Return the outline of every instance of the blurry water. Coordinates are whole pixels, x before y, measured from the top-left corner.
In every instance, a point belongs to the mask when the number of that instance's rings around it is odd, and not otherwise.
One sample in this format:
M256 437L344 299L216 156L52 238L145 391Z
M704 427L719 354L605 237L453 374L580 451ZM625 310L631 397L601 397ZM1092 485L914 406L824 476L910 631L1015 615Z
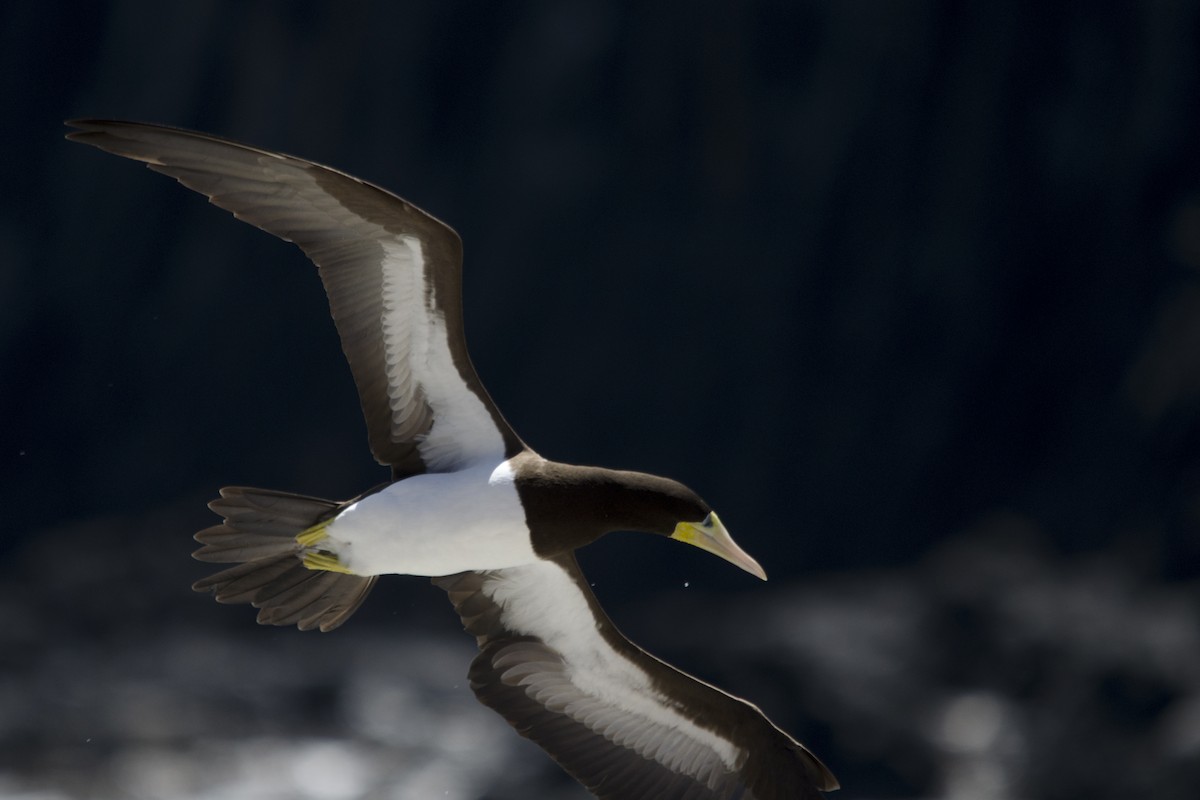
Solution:
M697 586L667 592L641 610L640 642L752 698L774 719L809 743L842 779L841 798L920 797L966 800L1147 796L1190 799L1200 777L1200 588L1190 584L1153 584L1140 577L1134 562L1111 555L1067 558L1043 551L1024 520L999 516L908 568L829 575L791 586L765 586L735 597L706 596ZM443 637L425 626L364 615L333 635L255 627L247 610L188 604L156 623L135 609L152 609L153 578L142 584L147 596L111 594L108 608L88 629L71 630L67 620L85 618L104 600L91 576L108 574L98 553L86 563L49 561L47 582L4 582L0 602L10 623L0 630L0 797L51 800L416 798L582 798L588 796L499 718L476 702L464 680L474 644L450 622ZM97 530L81 526L47 536L84 555ZM442 596L432 590L413 609L436 619ZM231 633L210 628L218 618Z

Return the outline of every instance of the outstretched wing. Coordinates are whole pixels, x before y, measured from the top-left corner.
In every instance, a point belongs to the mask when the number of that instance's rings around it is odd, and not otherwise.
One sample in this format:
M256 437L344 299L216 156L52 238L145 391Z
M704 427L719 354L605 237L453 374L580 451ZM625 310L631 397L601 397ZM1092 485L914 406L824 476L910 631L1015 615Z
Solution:
M345 353L354 376L367 425L371 450L380 463L391 465L396 478L420 472L452 471L479 460L497 461L516 454L524 447L494 406L470 362L464 339L461 300L461 241L450 227L390 192L333 169L297 158L196 132L131 122L76 120L69 138L141 162L198 192L239 219L298 245L318 267Z
M837 789L836 779L807 749L769 722L756 707L691 677L650 656L623 637L599 607L571 553L552 560L498 571L463 573L433 580L450 596L468 631L476 635L480 650L469 671L471 686L481 701L501 714L523 735L538 743L567 771L599 797L620 800L799 800L820 798L820 790Z

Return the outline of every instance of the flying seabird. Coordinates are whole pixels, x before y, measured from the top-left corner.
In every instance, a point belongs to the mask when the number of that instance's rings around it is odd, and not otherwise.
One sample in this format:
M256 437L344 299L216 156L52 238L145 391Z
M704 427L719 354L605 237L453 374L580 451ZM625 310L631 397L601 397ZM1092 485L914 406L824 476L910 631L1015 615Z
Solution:
M197 132L122 121L78 120L68 138L141 162L191 188L240 219L300 247L317 266L361 402L373 456L391 469L391 480L345 503L257 488L226 487L210 505L225 521L196 534L199 561L237 564L194 584L224 603L252 603L261 623L331 631L356 611L381 573L429 576L446 592L481 650L468 671L476 697L543 749L598 797L619 800L797 800L838 788L835 777L808 749L770 722L755 706L668 666L624 638L601 609L578 565L573 551L614 530L645 531L696 545L765 580L763 569L733 541L715 512L696 493L674 480L646 474L556 463L533 452L506 423L473 370L464 339L461 298L461 241L453 229L399 197L347 174L309 161Z

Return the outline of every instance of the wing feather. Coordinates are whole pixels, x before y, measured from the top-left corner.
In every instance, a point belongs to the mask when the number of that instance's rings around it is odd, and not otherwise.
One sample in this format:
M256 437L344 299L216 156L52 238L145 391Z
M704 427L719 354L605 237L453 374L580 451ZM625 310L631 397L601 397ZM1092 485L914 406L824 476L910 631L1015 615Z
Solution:
M650 656L623 637L599 607L572 554L530 565L491 572L463 573L433 580L450 596L468 631L474 634L481 649L468 674L479 700L501 714L523 735L537 742L568 772L599 797L626 800L752 800L819 799L820 791L838 788L835 778L809 751L766 719L757 708L691 677Z
M69 138L139 161L202 194L241 220L298 245L317 266L358 391L372 451L378 461L392 466L395 478L422 472L452 471L484 459L498 461L516 454L524 447L493 404L473 368L466 349L461 308L461 241L450 227L393 194L334 169L305 160L190 131L130 122L79 120Z

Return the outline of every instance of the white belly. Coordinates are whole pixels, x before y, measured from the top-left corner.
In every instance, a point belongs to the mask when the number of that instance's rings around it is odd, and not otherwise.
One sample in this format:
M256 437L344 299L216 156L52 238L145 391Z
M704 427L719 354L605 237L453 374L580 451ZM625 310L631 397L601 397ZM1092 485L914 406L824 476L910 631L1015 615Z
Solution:
M326 529L327 538L320 545L336 553L340 562L358 575L395 574L438 576L469 570L501 569L537 561L530 543L528 529L509 466L505 463L496 468L478 467L458 472L417 475L390 486L346 508Z

